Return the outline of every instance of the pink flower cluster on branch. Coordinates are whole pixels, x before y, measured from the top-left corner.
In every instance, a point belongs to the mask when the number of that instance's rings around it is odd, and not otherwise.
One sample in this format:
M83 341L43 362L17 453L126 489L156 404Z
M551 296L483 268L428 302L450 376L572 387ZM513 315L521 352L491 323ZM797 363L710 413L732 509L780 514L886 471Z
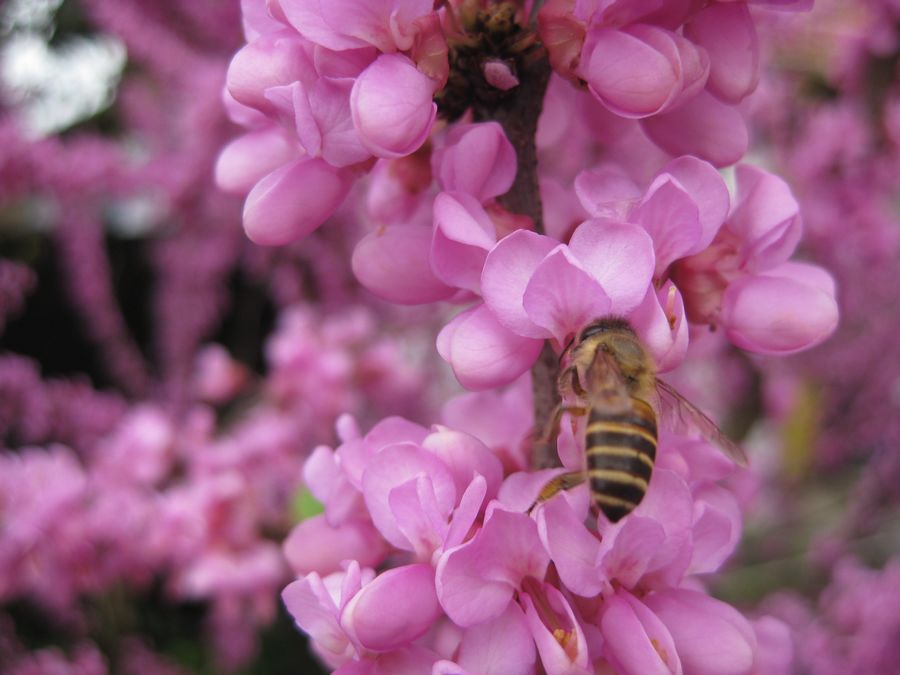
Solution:
M232 60L226 97L234 118L249 129L219 156L219 183L246 196L244 229L258 243L279 244L304 236L326 221L364 173L356 213L372 226L353 251L352 271L367 290L395 304L421 305L443 302L469 306L442 329L436 347L466 389L483 390L510 384L535 365L546 344L557 354L597 317L619 316L633 326L660 371L676 369L686 357L692 330L719 329L735 346L760 354L789 354L826 340L838 321L834 282L824 269L792 259L802 230L799 208L785 181L751 164L737 166L733 196L718 169L739 162L747 148L747 130L737 106L755 89L760 73L754 4L799 10L809 2L543 2L532 26L530 3L355 1L282 0L244 3L248 45ZM528 421L488 440L477 425L423 427L389 417L363 435L351 418L343 418L339 448L318 448L304 466L304 480L325 511L297 526L284 548L299 579L284 591L285 602L325 663L343 673L588 672L757 673L779 659L760 661L755 628L735 610L703 593L696 576L718 570L740 538L740 510L734 497L715 483L732 469L702 442L664 432L647 497L628 518L615 524L590 516L583 487L528 510L554 471L529 472ZM524 138L506 110L537 58L553 68L537 139ZM570 471L584 470L585 441L566 428L558 440L560 462ZM522 171L540 190L545 208L517 214L510 198L521 187ZM480 394L483 408L501 407L491 422L502 427L516 419L496 392ZM548 170L532 165L533 140Z
M537 39L542 40L555 73L588 90L627 129L637 128L668 154L691 154L723 167L739 160L747 149L747 130L735 106L755 89L759 75L759 47L751 4L794 10L809 8L810 1L677 3L553 1L541 6L535 38L517 38L516 24L527 24L527 3L492 4L458 0L438 4L422 0L320 2L316 0L247 0L243 3L246 46L235 55L228 72L226 102L233 120L248 129L221 154L216 174L221 187L246 197L243 225L254 242L279 245L304 236L321 225L346 197L354 180L370 170L374 161L408 157L422 147L432 133L438 112L452 120L476 101L489 106L492 96L513 91L519 83L514 62ZM480 29L500 52L468 67L468 55L481 41Z
M666 436L648 495L632 516L616 524L588 515L588 493L583 487L525 513L552 471L525 472L529 429L527 381L520 381L504 393L468 394L445 407L446 421L468 419L463 431L439 424L428 429L399 418L386 418L363 435L350 417L338 422L342 445L317 449L306 462L303 476L325 511L299 524L285 542L285 555L300 578L285 589L282 597L301 628L312 636L315 652L338 673L533 673L539 666L549 673L589 673L609 667L620 673L756 673L758 639L752 625L734 609L706 595L696 576L716 571L733 551L741 532L741 511L733 495L716 483L734 468L705 443ZM562 437L574 454L574 438ZM584 526L586 516L597 530ZM478 408L479 417L465 414Z
M173 411L150 401L128 407L117 395L95 393L85 382L42 381L36 368L21 356L0 358L0 436L13 450L0 455L0 603L28 600L74 626L84 622L80 602L120 587L139 593L156 578L163 582L169 601L208 602L210 629L222 663L237 667L253 655L259 629L275 617L278 589L288 580L287 567L276 540L291 528L293 501L301 482L301 468L309 447L331 438L333 421L342 410L376 411L363 400L381 400L387 408L415 409L422 377L410 368L396 339L379 335L370 309L357 307L323 318L310 306L287 308L267 345L269 373L258 380L218 345L201 351L190 384L196 401L184 411ZM231 408L243 397L242 412L219 425L215 415Z

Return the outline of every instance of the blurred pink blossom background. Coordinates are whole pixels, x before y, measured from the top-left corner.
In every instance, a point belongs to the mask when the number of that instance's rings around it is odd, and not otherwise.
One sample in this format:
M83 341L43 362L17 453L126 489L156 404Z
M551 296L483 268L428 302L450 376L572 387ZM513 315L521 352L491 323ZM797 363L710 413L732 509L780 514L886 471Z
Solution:
M900 409L900 307L894 279L900 258L900 6L891 0L561 0L498 2L487 0L199 0L9 0L0 12L0 673L309 673L463 675L554 673L750 675L895 673L900 655ZM539 460L549 398L560 399L555 380L540 380L585 326L609 314L626 319L663 375L747 451L750 467L738 466L690 429L662 423L648 493L630 515L614 523L598 512L584 484L534 505L550 478L585 468L585 423L563 414L549 465Z

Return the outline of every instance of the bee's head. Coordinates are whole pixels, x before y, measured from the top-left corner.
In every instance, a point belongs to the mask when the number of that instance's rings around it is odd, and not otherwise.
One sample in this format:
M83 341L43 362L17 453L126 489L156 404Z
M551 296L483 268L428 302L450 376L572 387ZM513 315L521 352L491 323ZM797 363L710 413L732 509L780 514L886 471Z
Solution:
M577 342L578 346L593 354L598 348L609 354L618 366L623 376L628 380L635 381L641 378L651 367L651 363L645 350L634 330L626 320L618 317L605 317L589 324L580 332Z
M627 333L635 337L635 332L625 318L610 316L593 321L582 329L578 337L577 342L582 342L591 337L598 335L610 333Z

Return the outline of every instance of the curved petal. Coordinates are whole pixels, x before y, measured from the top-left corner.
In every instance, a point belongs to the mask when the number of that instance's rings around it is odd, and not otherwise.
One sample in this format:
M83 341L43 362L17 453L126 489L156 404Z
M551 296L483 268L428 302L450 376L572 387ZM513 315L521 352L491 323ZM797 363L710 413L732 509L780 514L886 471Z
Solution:
M767 354L788 354L815 346L831 335L837 325L839 312L834 296L819 286L808 284L807 275L792 279L789 269L779 267L765 274L744 277L729 285L724 294L720 318L726 330L726 335L735 345L752 352ZM778 276L777 272L784 272L786 276Z
M525 230L518 230L501 240L490 252L485 261L481 279L482 294L486 304L491 310L499 323L520 336L543 339L550 336L549 331L534 324L528 316L523 306L523 297L531 277L540 263L559 243L547 237Z
M422 145L428 136L436 116L437 106L432 100L435 82L417 70L414 63L407 57L399 54L381 54L356 80L351 91L350 102L354 126L364 146L377 157L392 158L409 155Z
M643 301L628 317L632 325L653 357L660 372L664 372L674 369L684 360L689 343L689 333L683 299L678 289L671 281L667 281L658 291L650 287Z
M616 667L616 671L625 675L682 675L682 665L671 634L665 625L642 603L627 592L621 591L608 599L601 621L601 628L606 639L604 651L607 657Z
M744 244L742 248L742 263L745 269L759 271L773 267L786 261L793 253L801 237L802 225L798 204L786 182L779 177L757 167L741 164L736 169L738 200L728 220L728 229L738 235Z
M693 554L689 574L700 574L713 572L719 569L727 558L733 553L740 539L742 531L742 514L736 499L732 493L716 485L706 484L697 490L694 495L695 503L695 511L693 529Z
M653 239L656 262L655 273L656 278L660 278L672 262L687 255L696 249L702 232L697 205L683 187L673 177L663 173L654 180L643 199L631 212L629 219L643 226Z
M367 235L359 242L354 250L351 263L354 274L364 287L381 298L399 304L423 304L451 298L456 291L436 277L429 263L429 253L432 235L429 228L417 225L389 226Z
M287 20L299 33L312 42L334 50L347 50L369 46L362 40L332 28L323 16L322 5L324 0L278 0L278 4Z
M759 79L759 48L755 26L747 4L738 2L719 2L711 4L694 16L684 29L685 36L704 48L710 55L710 72L707 87L711 92L724 101L731 103L738 103L755 89Z
M748 132L743 118L737 109L719 101L704 91L673 110L642 120L643 129L653 142L672 155L694 155L719 167L733 164L743 157L748 147Z
M494 224L479 202L470 194L442 192L435 198L433 206L434 230L430 255L431 265L436 275L447 284L475 292L479 291L481 274L488 253L497 241Z
M581 59L580 75L587 83L592 93L610 110L621 116L639 118L658 113L681 90L681 72L676 46L665 29L635 24L630 31L601 28L592 30L585 41Z
M561 344L565 343L569 335L574 334L593 319L609 314L612 304L610 299L599 282L584 270L574 256L566 247L561 246L546 257L537 267L526 288L523 298L523 307L534 324L545 329Z
M706 249L712 242L728 215L730 204L730 199L728 189L721 175L713 165L703 160L688 155L674 159L663 168L661 173L670 174L685 189L697 207L702 232L690 254L698 253Z
M356 594L344 608L341 614L341 625L362 647L376 651L386 651L402 647L424 635L441 613L434 587L434 571L429 564L413 564L389 570L380 574Z
M700 675L745 675L753 665L756 642L752 628L744 617L732 607L700 592L680 589L671 589L652 594L645 599L646 604L659 618L670 632L680 659L686 671Z
M569 249L593 277L598 280L611 300L611 313L625 314L638 305L644 297L653 275L655 263L652 239L644 229L637 225L601 219L591 219L579 226L570 240Z
M409 443L402 443L383 449L377 456L377 461L370 462L364 472L362 481L364 498L373 523L387 540L395 546L407 550L411 546L398 525L398 515L391 505L391 494L394 489L421 475L426 477L432 484L435 507L441 515L446 520L455 504L457 495L452 475L442 461L432 454Z
M607 165L580 172L575 179L575 192L584 209L593 217L624 220L633 203L641 199L642 191L618 165Z
M550 584L539 583L529 584L528 593L520 594L520 600L525 611L526 620L538 650L545 672L549 674L588 675L594 672L591 666L584 632L570 604L559 590Z
M599 565L600 553L600 541L585 528L583 518L578 517L565 499L551 499L537 511L538 530L544 546L549 553L564 585L571 591L580 596L589 597L597 595L609 582Z
M458 625L466 627L500 616L506 609L522 579L529 576L540 578L545 574L549 559L541 544L534 521L527 515L495 508L487 518L483 527L470 541L444 553L438 562L435 582L440 603L449 617Z
M315 81L316 75L312 61L307 51L308 45L293 31L286 29L261 36L245 46L235 54L228 68L226 85L231 96L241 104L269 113L274 112L274 105L266 98L266 91L271 88L290 84L294 82L301 81L308 85Z
M240 195L246 195L260 179L279 167L299 157L301 151L286 136L280 128L275 126L248 133L238 137L224 147L216 161L215 172L216 184L225 191Z
M443 190L461 192L471 195L482 203L507 192L513 183L516 172L516 153L498 122L486 122L477 124L454 126L448 134L447 144L433 154L432 159L436 175Z
M388 547L371 523L366 520L350 520L336 527L329 525L324 515L318 515L300 522L289 534L283 545L283 552L294 572L300 575L315 572L324 575L339 571L341 567L340 563L346 560L357 560L362 567L374 567L382 562L388 551Z
M495 496L502 480L503 468L498 458L485 444L472 435L436 425L433 432L422 442L422 447L438 456L449 469L454 478L457 494L462 495L477 474L485 478L488 498Z
M514 603L509 603L506 611L496 618L476 625L465 630L459 649L458 662L467 672L482 675L527 675L533 672L536 656L535 645L521 609Z
M258 245L282 245L306 236L327 220L342 203L353 182L348 176L319 159L303 159L282 166L266 176L255 185L246 198L243 213L243 224L248 237Z
M508 384L528 370L537 358L543 346L540 340L522 337L502 326L487 307L481 304L455 317L440 333L437 340L438 352L451 366L459 382L469 390L487 389Z

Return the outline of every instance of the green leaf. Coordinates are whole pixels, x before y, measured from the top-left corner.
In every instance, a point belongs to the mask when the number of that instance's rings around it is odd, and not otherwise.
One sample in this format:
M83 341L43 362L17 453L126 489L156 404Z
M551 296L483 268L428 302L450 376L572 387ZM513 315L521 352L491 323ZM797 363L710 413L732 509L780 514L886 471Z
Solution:
M297 491L292 503L291 514L294 520L299 522L324 512L324 505L316 499L308 489L304 487Z

